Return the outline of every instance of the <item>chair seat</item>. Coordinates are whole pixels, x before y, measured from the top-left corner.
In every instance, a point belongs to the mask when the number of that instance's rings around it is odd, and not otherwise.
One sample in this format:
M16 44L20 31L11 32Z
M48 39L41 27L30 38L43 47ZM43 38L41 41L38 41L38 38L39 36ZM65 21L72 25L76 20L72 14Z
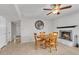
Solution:
M50 43L52 45L56 43Z

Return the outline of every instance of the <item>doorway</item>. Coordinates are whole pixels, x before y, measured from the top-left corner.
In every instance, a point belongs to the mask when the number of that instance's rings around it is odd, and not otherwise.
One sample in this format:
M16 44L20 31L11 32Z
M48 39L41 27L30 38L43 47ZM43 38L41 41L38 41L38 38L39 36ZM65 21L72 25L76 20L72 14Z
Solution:
M21 34L20 27L21 29L20 25L20 23L21 25L20 20L13 22L11 22L11 38L12 40L11 41L15 43L20 43L21 41L21 36L20 32Z

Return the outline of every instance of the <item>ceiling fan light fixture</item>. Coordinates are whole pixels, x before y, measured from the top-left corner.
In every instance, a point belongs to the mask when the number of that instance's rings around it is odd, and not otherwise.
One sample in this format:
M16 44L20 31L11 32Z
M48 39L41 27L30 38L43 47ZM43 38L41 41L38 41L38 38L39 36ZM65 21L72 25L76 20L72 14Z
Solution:
M56 4L55 8L52 10L53 14L58 14L56 13L60 12L60 5L58 4Z
M54 14L55 14L59 15L61 10L67 9L72 7L72 5L61 7L61 4L51 4L51 6L50 4L51 8L46 8L42 10L46 10L51 11L47 14L45 15L49 15L53 13Z
M53 14L57 14L60 10L58 8L57 10L53 10L52 12Z

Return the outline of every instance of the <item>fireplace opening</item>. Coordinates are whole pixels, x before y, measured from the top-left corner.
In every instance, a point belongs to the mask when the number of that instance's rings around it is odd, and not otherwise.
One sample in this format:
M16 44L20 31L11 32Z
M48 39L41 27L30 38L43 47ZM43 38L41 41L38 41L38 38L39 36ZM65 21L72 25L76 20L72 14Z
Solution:
M60 39L64 39L67 40L72 41L71 34L72 36L72 31L71 30L67 31L60 30L60 34L58 35L60 35Z

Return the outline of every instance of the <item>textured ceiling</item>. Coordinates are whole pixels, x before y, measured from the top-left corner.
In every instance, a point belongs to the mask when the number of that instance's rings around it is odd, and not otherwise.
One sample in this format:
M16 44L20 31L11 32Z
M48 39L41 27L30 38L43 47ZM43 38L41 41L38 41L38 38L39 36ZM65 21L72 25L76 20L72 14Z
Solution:
M31 18L32 19L33 18L34 19L34 18L40 18L40 19L43 18L44 19L56 18L56 17L59 17L63 15L71 15L71 14L78 13L79 12L79 7L78 6L79 6L79 4L74 4L72 5L72 8L61 11L61 14L58 16L57 15L54 15L52 14L48 16L46 14L51 11L45 11L45 10L43 10L43 8L50 8L50 5L47 4L18 4L15 6L14 4L0 4L0 15L5 17L9 17L10 20L12 18L12 19L16 19L17 20L17 19L22 19L22 18ZM65 5L62 5L62 6L65 6ZM16 7L17 6L17 8ZM18 10L17 10L18 9ZM18 12L19 11L19 12Z

